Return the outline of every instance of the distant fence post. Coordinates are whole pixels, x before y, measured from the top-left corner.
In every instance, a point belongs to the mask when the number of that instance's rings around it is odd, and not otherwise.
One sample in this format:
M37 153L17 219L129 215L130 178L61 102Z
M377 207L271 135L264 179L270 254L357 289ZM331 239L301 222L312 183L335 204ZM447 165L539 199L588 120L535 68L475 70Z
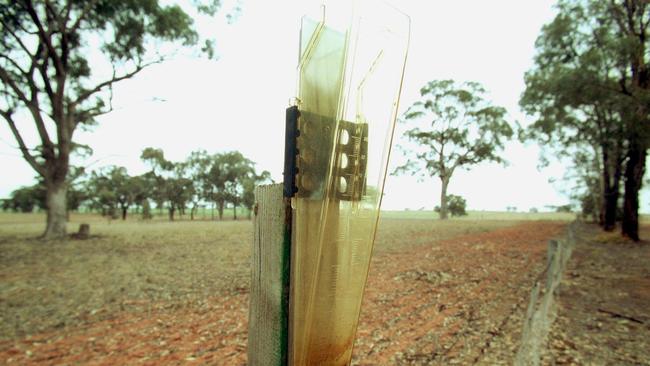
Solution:
M550 240L548 244L546 275L546 283L542 284L541 278L535 283L531 293L529 303L523 325L521 342L514 361L514 366L535 366L540 364L541 349L547 337L555 317L554 310L554 297L558 295L561 279L576 242L576 221L568 226L566 237L561 240ZM540 291L543 287L543 294L540 300Z
M291 222L291 209L287 200L283 198L283 184L276 184L256 187L255 193L256 201L253 220L254 230L251 264L251 273L248 343L248 365L287 365L288 355L288 328Z

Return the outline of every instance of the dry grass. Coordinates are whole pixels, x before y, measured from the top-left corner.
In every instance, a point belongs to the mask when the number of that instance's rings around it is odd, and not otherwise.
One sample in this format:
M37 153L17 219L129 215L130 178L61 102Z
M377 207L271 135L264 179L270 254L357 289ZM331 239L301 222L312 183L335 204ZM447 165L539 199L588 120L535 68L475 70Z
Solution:
M92 215L72 215L69 227L71 232L82 222L90 222L92 238L84 241L73 240L66 242L41 243L36 238L43 228L44 217L39 214L0 214L0 339L12 339L30 334L112 317L117 311L147 311L154 304L163 304L171 308L181 307L211 297L247 291L249 279L249 264L252 229L250 221L227 221L221 222L199 221L180 221L171 223L161 220L149 222L131 221L109 221ZM516 218L491 217L486 214L441 222L428 219L421 213L389 213L381 219L376 245L377 251L394 251L466 234L488 231L517 223Z
M250 222L153 222L149 223L131 222L107 222L84 216L83 222L91 221L92 238L84 241L73 240L66 242L42 243L34 238L42 229L42 224L18 215L2 215L0 224L0 338L5 339L72 324L85 320L101 318L121 309L144 310L153 302L167 302L180 305L217 294L235 291L248 286L248 274ZM73 218L72 228L80 218Z

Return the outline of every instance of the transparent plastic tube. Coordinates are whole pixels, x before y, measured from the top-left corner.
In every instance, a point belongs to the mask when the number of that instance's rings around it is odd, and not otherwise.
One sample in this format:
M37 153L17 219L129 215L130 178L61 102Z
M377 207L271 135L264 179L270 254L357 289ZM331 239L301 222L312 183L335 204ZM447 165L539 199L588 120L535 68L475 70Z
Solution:
M297 196L294 200L294 233L293 237L290 336L290 356L292 365L347 365L350 361L374 240L407 53L410 28L409 18L387 4L377 1L337 2L323 6L319 19L304 18L301 32L298 95L299 118Z

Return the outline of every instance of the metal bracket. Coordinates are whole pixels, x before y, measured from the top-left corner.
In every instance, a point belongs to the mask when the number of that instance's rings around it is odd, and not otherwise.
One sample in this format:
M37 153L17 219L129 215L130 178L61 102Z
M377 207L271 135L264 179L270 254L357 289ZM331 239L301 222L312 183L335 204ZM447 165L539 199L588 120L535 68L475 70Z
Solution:
M298 121L300 114L297 106L293 106L286 109L285 144L284 169L283 176L284 182L283 194L285 198L292 198L298 190L296 183L296 176L298 172L297 163L298 148L297 147L297 139L300 134L298 127Z
M329 192L334 199L346 201L359 201L365 192L368 142L368 125L364 123L353 123L345 121L340 121L337 126L333 119L307 112L301 111L298 123L297 156L297 177L295 181L297 188L297 196L316 200L323 199L326 186L326 178L328 171L331 157L334 157L335 164ZM334 143L334 138L339 139Z

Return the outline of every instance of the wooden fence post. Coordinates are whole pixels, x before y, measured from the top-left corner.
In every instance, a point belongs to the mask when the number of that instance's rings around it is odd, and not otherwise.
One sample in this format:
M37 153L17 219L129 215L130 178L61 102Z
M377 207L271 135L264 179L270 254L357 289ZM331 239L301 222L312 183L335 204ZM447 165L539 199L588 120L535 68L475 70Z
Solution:
M251 263L251 273L248 344L248 365L287 365L288 355L289 288L290 282L291 224L291 209L289 201L283 197L283 184L276 184L256 187L255 193L256 201L253 220L254 228L254 236Z

